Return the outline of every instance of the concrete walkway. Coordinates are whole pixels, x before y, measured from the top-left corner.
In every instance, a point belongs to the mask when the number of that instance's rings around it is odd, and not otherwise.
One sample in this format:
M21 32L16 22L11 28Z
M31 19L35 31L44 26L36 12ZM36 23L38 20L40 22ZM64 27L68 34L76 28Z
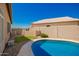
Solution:
M33 56L33 55L32 51L31 46L33 42L34 41L29 41L28 43L24 44L17 56Z

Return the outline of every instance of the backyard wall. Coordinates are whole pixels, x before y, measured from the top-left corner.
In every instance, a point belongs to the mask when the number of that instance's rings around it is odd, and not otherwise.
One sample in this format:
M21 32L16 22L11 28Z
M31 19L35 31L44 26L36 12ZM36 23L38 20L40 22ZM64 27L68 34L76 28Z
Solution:
M35 31L33 34L36 35L36 33L35 32L37 31L41 31L41 32L46 34L51 38L61 38L74 40L78 40L79 42L79 20L78 22L74 21L70 21L72 22L63 22L55 23L51 23L37 24L32 24L32 28L30 28L34 31ZM49 25L49 26L48 27L48 25Z
M23 29L22 31L22 35L27 36L31 35L36 36L35 33L36 33L34 29L31 28L28 30Z

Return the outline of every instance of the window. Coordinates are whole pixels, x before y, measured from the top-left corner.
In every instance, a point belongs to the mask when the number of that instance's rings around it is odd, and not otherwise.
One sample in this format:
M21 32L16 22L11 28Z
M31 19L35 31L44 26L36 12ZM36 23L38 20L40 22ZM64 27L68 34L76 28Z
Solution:
M7 23L7 32L9 33L10 32L11 24L9 23Z
M50 27L50 25L46 25L46 27Z

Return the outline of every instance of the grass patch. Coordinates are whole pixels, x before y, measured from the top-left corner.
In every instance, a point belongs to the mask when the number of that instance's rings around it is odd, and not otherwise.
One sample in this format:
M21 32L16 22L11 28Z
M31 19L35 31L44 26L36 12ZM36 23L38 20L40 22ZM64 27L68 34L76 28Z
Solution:
M15 43L19 43L25 41L29 41L30 39L30 38L23 36L17 36L15 39Z
M36 38L37 37L33 35L32 35L25 36L29 39L31 39L31 40Z

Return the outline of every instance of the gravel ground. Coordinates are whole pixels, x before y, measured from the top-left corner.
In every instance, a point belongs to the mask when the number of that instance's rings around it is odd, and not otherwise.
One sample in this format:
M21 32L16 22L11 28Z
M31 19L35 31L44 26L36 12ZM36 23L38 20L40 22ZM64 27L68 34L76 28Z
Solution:
M17 56L17 55L19 52L21 48L25 43L30 42L28 41L30 40L26 41L16 44L16 42L13 47L9 47L5 48L4 52L3 52L2 56Z

